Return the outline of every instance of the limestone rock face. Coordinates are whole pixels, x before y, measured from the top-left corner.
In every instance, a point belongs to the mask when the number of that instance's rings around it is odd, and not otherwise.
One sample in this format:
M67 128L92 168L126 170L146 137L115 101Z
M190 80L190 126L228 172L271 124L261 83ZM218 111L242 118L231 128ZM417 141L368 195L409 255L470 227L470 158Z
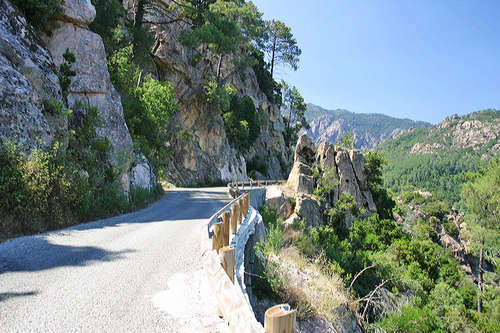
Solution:
M94 19L96 15L96 11L90 0L62 0L61 5L63 9L63 14L65 19L76 24L83 25L87 25L91 23Z
M7 0L1 0L0 5L0 143L8 141L23 145L26 150L50 145L56 137L57 132L66 128L67 124L63 118L57 115L48 114L44 112L44 103L52 99L62 99L61 89L55 67L49 52L22 15Z
M174 157L168 169L173 182L183 185L212 182L217 180L230 181L247 179L246 162L255 157L267 159L267 174L262 176L271 179L283 179L289 170L283 170L282 165L286 165L288 160L287 150L283 137L284 126L279 109L270 103L265 95L260 89L253 69L249 68L238 70L232 62L227 59L222 62L221 75L223 82L231 84L241 96L250 96L263 120L260 137L246 153L239 152L226 134L223 118L207 104L202 96L204 85L216 78L217 60L207 48L201 47L197 50L184 47L177 39L186 27L183 22L155 27L155 44L153 50L160 79L170 81L174 87L180 109L172 127L180 129L187 135L173 136L169 142Z
M0 142L12 141L23 146L28 152L35 148L47 147L64 135L68 127L67 120L60 115L51 113L43 107L49 100L59 100L66 101L62 93L57 73L59 67L63 62L63 54L68 48L76 57L76 61L72 66L77 74L72 80L67 98L68 107L78 112L78 101L97 107L103 122L96 132L99 136L107 138L111 144L110 164L123 171L121 176L124 191L127 192L131 184L150 188L156 181L153 171L144 157L135 155L132 151L133 143L124 118L120 97L110 82L103 42L100 36L88 30L87 26L95 17L95 9L89 0L65 0L61 2L63 13L57 27L50 36L43 36L43 41L21 15L7 0L1 0L0 5Z

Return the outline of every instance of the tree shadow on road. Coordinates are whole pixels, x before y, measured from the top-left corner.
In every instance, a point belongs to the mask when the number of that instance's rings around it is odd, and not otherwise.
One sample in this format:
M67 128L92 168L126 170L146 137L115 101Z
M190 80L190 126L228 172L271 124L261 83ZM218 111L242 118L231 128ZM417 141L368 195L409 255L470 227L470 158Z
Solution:
M0 274L8 272L19 272L48 270L53 268L65 266L83 266L90 265L97 262L107 262L124 258L125 254L134 252L133 250L113 251L106 250L98 247L82 246L74 246L55 244L40 236L27 237L20 240L24 244L16 244L16 246L12 246L8 243L3 244L0 255Z
M38 294L38 292L36 291L32 291L28 292L12 292L0 293L0 302L1 302L10 298L23 297L30 296L34 296Z

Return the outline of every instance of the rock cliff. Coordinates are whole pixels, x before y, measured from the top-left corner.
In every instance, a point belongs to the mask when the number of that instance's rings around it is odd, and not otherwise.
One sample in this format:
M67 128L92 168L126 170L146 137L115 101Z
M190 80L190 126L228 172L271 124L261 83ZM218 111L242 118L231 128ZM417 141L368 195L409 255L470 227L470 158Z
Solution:
M67 0L62 2L63 14L51 35L40 38L17 9L6 0L0 0L0 69L2 73L0 80L2 101L0 107L0 138L1 142L11 141L24 144L27 151L49 145L68 128L67 120L63 117L46 112L44 105L51 100L64 100L68 108L75 108L77 100L98 108L103 124L96 129L97 134L108 139L112 147L109 158L110 164L121 171L121 179L124 191L128 192L131 185L150 187L156 183L154 173L145 157L134 153L132 140L124 119L120 97L111 83L106 60L103 42L100 36L88 30L87 25L95 19L96 12L90 0ZM58 76L58 68L64 62L62 54L67 49L77 57L73 67L77 75L72 78L68 93L67 100L63 97Z
M279 109L269 101L260 88L252 68L239 69L230 61L223 62L221 73L224 83L230 83L241 96L250 96L263 122L260 135L248 152L241 153L231 143L225 130L222 115L212 112L209 105L202 99L203 86L215 79L217 66L207 47L193 50L182 45L178 39L183 30L187 28L183 23L154 26L155 42L153 50L159 78L171 82L175 89L180 109L173 126L187 135L174 136L168 144L174 155L169 170L171 180L182 185L220 181L242 180L247 179L246 162L256 156L267 162L267 173L264 177L272 179L282 179L287 171L285 167L288 161L287 149L283 137L284 125Z

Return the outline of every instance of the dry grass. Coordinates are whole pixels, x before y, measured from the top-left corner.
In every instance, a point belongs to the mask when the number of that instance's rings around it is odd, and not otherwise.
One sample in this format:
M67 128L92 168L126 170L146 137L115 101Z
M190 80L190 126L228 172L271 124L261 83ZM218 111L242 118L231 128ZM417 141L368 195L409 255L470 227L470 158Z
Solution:
M345 290L342 279L337 274L327 274L321 270L321 263L309 261L301 255L296 247L291 246L281 250L279 257L275 256L271 256L270 260L277 264L277 274L282 282L281 290L284 296L284 300L297 309L299 319L305 319L310 317L319 315L324 317L330 321L334 320L336 309L343 305L350 303L347 291ZM293 232L289 237L293 237Z

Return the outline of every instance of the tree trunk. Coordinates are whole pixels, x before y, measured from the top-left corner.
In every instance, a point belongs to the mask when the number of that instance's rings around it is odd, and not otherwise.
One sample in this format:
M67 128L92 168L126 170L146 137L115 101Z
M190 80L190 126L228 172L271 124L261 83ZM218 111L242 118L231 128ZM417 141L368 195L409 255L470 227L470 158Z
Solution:
M137 5L137 7L134 18L134 26L137 28L141 27L142 23L143 23L144 13L144 8L147 0L138 0Z
M147 0L138 0L137 5L137 6L134 17L134 28L139 29L142 25L144 17L144 11L145 13L144 7L146 3ZM136 58L137 53L137 49L138 47L135 38L133 38L133 57Z
M483 248L480 249L479 268L479 275L478 290L479 288L477 303L478 312L482 313L482 302L483 282ZM484 241L482 241L482 248L484 245Z
M220 53L219 58L217 73L217 82L221 81L220 80L221 70L223 59L223 55L221 54Z
M275 59L276 44L277 42L276 37L274 37L272 52L271 63L271 78L273 78L274 69Z

